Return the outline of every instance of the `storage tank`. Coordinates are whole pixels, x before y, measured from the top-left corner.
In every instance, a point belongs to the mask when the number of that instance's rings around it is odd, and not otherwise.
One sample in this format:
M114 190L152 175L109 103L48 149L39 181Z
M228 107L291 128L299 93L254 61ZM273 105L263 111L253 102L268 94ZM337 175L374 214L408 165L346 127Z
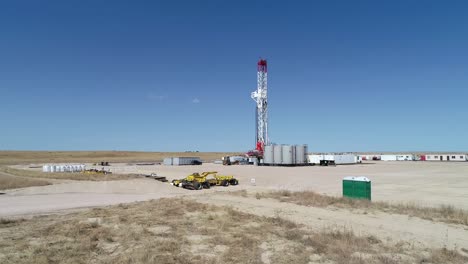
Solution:
M292 149L293 160L292 164L295 164L296 162L296 146L294 145L293 144Z
M50 166L48 165L43 165L43 172L49 172L50 168L49 170Z
M274 146L272 145L266 145L264 150L263 163L268 164L273 164L274 162Z
M304 145L296 145L295 148L295 154L296 158L295 160L295 164L304 164L306 163L305 154L305 150Z
M273 145L273 163L276 164L282 164L282 145Z
M294 164L294 158L295 154L294 151L294 147L291 145L282 145L282 163L280 164L287 165Z

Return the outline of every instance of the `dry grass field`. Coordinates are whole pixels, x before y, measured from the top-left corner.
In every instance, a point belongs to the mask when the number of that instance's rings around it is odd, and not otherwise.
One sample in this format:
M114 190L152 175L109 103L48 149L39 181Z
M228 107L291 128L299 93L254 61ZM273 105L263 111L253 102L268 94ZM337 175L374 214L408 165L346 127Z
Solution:
M27 177L22 177L14 176L0 172L0 190L4 190L11 189L21 188L33 186L42 186L52 184L49 182L44 180L34 179Z
M373 236L358 236L346 228L338 228L314 232L301 225L284 219L279 216L271 217L263 217L240 212L228 207L221 207L203 204L178 198L172 198L103 208L89 209L78 213L38 216L31 219L0 219L0 263L172 263L341 263L396 263L467 263L468 259L455 251L442 248L436 249L424 249L416 248L405 242L388 243Z
M135 175L121 174L98 174L76 173L44 173L40 171L36 171L19 169L4 166L0 166L0 190L4 190L36 186L42 186L52 184L58 181L50 181L53 180L64 180L87 181L106 181L123 180L134 179Z
M52 179L67 180L90 181L99 181L122 180L134 178L134 176L126 174L99 174L77 173L79 172L73 173L47 173L39 171L26 170L13 168L9 167L0 167L0 172L14 176L25 177L36 179Z
M205 161L211 161L227 155L236 155L240 153L203 152L143 152L121 151L0 151L0 165L28 164L39 163L60 163L71 162L75 163L79 162L86 163L93 163L102 161L117 162L162 162L164 158L174 156L199 157Z
M351 209L365 209L365 212L372 211L377 211L405 215L412 217L418 217L422 219L447 223L459 224L468 226L468 210L458 209L449 205L444 205L437 207L424 207L409 203L396 203L392 204L385 202L372 202L365 200L350 199L343 197L337 197L322 195L311 191L293 192L285 190L281 191L275 191L252 194L256 199L267 198L271 198L276 199L282 202L298 204L298 205L318 207L331 207ZM242 196L248 196L247 191L244 190L237 193Z

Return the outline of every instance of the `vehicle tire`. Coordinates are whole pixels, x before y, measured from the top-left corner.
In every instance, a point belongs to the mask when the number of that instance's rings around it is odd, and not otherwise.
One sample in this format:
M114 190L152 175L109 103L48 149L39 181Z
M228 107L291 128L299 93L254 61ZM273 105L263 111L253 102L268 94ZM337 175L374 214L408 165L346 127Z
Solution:
M238 185L238 180L236 179L231 179L230 182L231 185Z
M195 188L193 184L188 182L182 183L182 188L190 190L195 190Z
M225 180L224 179L221 183L221 187L222 186L226 187L229 186L229 181Z
M203 184L203 188L208 189L210 189L211 186L209 182L204 182Z
M194 190L201 190L203 187L201 183L197 182L193 182L193 186Z

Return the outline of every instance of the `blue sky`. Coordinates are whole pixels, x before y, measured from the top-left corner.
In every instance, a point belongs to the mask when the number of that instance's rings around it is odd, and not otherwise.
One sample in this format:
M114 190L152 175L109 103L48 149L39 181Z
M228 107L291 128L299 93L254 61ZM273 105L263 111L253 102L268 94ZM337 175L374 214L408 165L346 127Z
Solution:
M161 1L19 1L0 2L0 150L52 150L245 151L254 147L254 104L249 94L256 89L256 62L260 56L269 62L269 91L270 137L273 142L289 144L308 144L311 151L392 151L421 150L468 151L468 26L468 3L462 1Z

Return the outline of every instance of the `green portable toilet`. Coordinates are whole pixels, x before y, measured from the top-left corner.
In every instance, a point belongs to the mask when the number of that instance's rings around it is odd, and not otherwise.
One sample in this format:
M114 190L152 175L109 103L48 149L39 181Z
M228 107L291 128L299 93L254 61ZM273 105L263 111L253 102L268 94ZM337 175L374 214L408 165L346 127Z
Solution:
M343 178L343 197L353 198L358 199L364 199L371 200L371 180L366 177L357 177L349 176Z

